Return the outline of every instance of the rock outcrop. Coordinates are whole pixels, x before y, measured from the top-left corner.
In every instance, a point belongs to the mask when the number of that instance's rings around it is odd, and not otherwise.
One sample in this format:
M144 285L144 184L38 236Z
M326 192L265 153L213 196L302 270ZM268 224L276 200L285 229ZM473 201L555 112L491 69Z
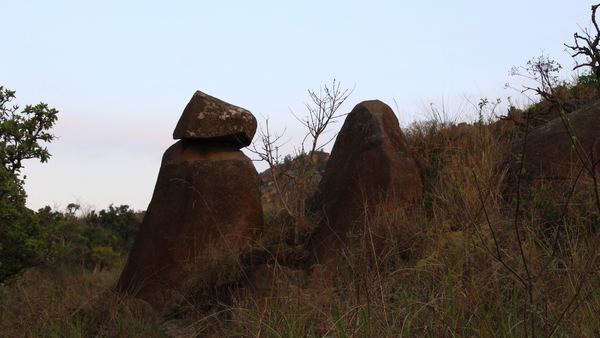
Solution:
M321 180L323 172L329 158L329 154L317 149L312 156L307 167L306 166L308 155L302 155L294 157L286 156L283 162L279 166L279 174L274 178L272 169L267 169L259 174L261 181L261 189L263 210L267 213L277 211L281 208L279 194L275 184L275 179L279 179L280 188L286 193L293 185L288 176L290 174L293 176L297 175L297 171L307 169L307 174L311 176L311 179L318 183Z
M318 227L312 238L314 253L308 265L320 264L326 269L335 270L344 251L351 245L350 237L366 233L367 220L376 207L389 208L411 204L422 199L422 185L419 170L406 143L405 137L399 126L399 122L390 107L378 100L359 103L347 117L336 139L323 177L311 205L310 212Z
M122 274L117 285L117 289L147 301L156 309L160 309L174 292L178 292L193 270L196 261L205 261L207 255L226 256L235 254L251 244L255 234L262 226L262 213L258 174L251 161L240 149L251 141L256 129L256 120L248 111L216 99L197 91L184 111L173 136L182 139L166 150L164 154L154 193Z
M588 167L600 158L600 100L566 115L555 119L535 129L523 140L514 147L509 157L505 159L504 166L508 166L508 190L513 190L520 170L523 165L520 175L523 187L535 186L541 183L569 181L582 170L583 163L587 161ZM584 162L580 159L584 157Z

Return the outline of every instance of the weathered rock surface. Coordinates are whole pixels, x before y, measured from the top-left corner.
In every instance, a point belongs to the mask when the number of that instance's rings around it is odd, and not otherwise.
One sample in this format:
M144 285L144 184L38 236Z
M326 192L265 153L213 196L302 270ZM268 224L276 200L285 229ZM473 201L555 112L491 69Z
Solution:
M205 138L189 138L178 141L164 153L154 193L129 256L128 261L117 284L117 289L149 302L156 309L160 309L171 297L174 292L179 292L195 269L194 264L214 256L216 260L236 254L253 243L255 234L262 226L263 219L260 197L259 176L252 162L239 148L240 144L218 137ZM180 128L189 129L184 123Z
M344 250L350 245L349 236L365 233L366 220L375 206L392 208L413 203L422 199L422 185L419 171L409 149L396 117L390 107L378 100L359 103L347 117L335 141L325 172L311 206L310 214L318 221L318 227L313 237L314 254L309 264L320 264L325 268L335 268Z
M256 131L257 126L257 122L255 118L249 111L215 98L200 91L196 91L192 98L186 107L175 129L173 136L174 139L185 139L194 138L211 139L215 141L228 142L238 143L240 148L249 145Z
M524 159L521 177L527 185L536 181L543 182L567 180L574 177L583 166L579 154L593 162L600 158L600 101L598 101L566 115L566 123L559 117L535 129L523 140L515 146L508 158L504 160L504 165L509 167L508 180L509 186L515 183L522 164L521 160ZM577 149L573 149L572 136L575 136L578 142ZM571 129L571 133L568 132L567 126Z

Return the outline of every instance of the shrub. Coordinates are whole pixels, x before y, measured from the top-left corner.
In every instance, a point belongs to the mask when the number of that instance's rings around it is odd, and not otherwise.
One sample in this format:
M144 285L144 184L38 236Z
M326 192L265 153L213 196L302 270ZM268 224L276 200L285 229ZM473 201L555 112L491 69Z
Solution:
M46 246L49 233L47 228L42 227L34 213L25 207L26 195L23 187L24 179L20 175L23 160L36 158L45 163L50 157L48 150L40 145L40 142L50 142L56 137L47 132L56 122L58 111L49 108L44 102L34 106L28 105L20 112L17 104L11 107L7 105L15 96L15 92L0 86L0 160L2 164L0 168L0 283L5 283L18 276L30 267L42 264L48 256L49 250Z

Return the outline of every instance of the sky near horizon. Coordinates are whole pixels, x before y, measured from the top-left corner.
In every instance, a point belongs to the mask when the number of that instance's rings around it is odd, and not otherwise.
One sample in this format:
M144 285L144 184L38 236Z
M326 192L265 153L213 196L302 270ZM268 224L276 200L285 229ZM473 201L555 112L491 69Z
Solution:
M378 99L393 107L402 126L430 118L429 106L443 107L451 120L472 122L474 107L481 98L501 98L506 105L509 95L515 103L526 104L527 99L516 90L504 89L506 82L520 89L527 79L508 76L508 70L544 53L563 65L563 77L569 78L574 61L565 51L564 43L573 44L573 33L590 26L591 4L588 0L513 1L360 1L143 1L24 0L0 2L0 28L3 33L3 50L0 54L0 86L17 92L15 102L21 106L43 102L59 111L57 123L51 132L59 137L47 146L52 156L44 165L34 160L24 161L29 207L36 210L47 205L60 210L73 202L98 210L123 203L136 210L145 210L150 202L163 152L173 143L172 130L196 89L251 111L262 125L268 116L270 129L285 133L282 155L294 152L305 132L292 114L305 116L309 88L316 91L336 79L343 88L355 89L338 112L347 113L360 101ZM259 172L267 168L266 163L256 162ZM341 120L329 135L341 126Z

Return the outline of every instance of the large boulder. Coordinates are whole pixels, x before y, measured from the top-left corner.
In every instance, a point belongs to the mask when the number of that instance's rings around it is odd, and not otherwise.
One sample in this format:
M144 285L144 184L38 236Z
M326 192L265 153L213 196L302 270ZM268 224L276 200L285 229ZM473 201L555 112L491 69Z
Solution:
M117 284L117 289L147 301L156 309L162 308L172 295L181 291L202 262L213 262L226 257L234 257L253 243L255 235L263 223L258 174L252 162L239 148L239 143L217 138L185 138L175 143L165 152L153 195L124 269Z
M535 129L516 145L504 162L504 166L508 166L508 191L514 193L517 178L521 178L522 187L536 186L541 184L562 182L569 182L583 169L583 163L587 163L589 169L600 157L600 101L597 101L562 117L557 118ZM587 173L584 168L583 173Z
M343 252L350 245L350 237L366 233L368 215L378 208L389 209L414 203L422 200L422 184L419 170L413 158L395 115L389 106L378 100L359 103L347 117L336 139L323 177L310 207L310 214L318 225L312 239L314 254L310 260L309 265L320 264L325 269L335 270Z
M174 139L183 139L192 138L211 139L215 141L228 142L232 142L238 144L240 148L249 145L256 131L257 126L257 122L254 116L247 110L230 104L199 91L196 92L186 107L174 131L173 136Z

